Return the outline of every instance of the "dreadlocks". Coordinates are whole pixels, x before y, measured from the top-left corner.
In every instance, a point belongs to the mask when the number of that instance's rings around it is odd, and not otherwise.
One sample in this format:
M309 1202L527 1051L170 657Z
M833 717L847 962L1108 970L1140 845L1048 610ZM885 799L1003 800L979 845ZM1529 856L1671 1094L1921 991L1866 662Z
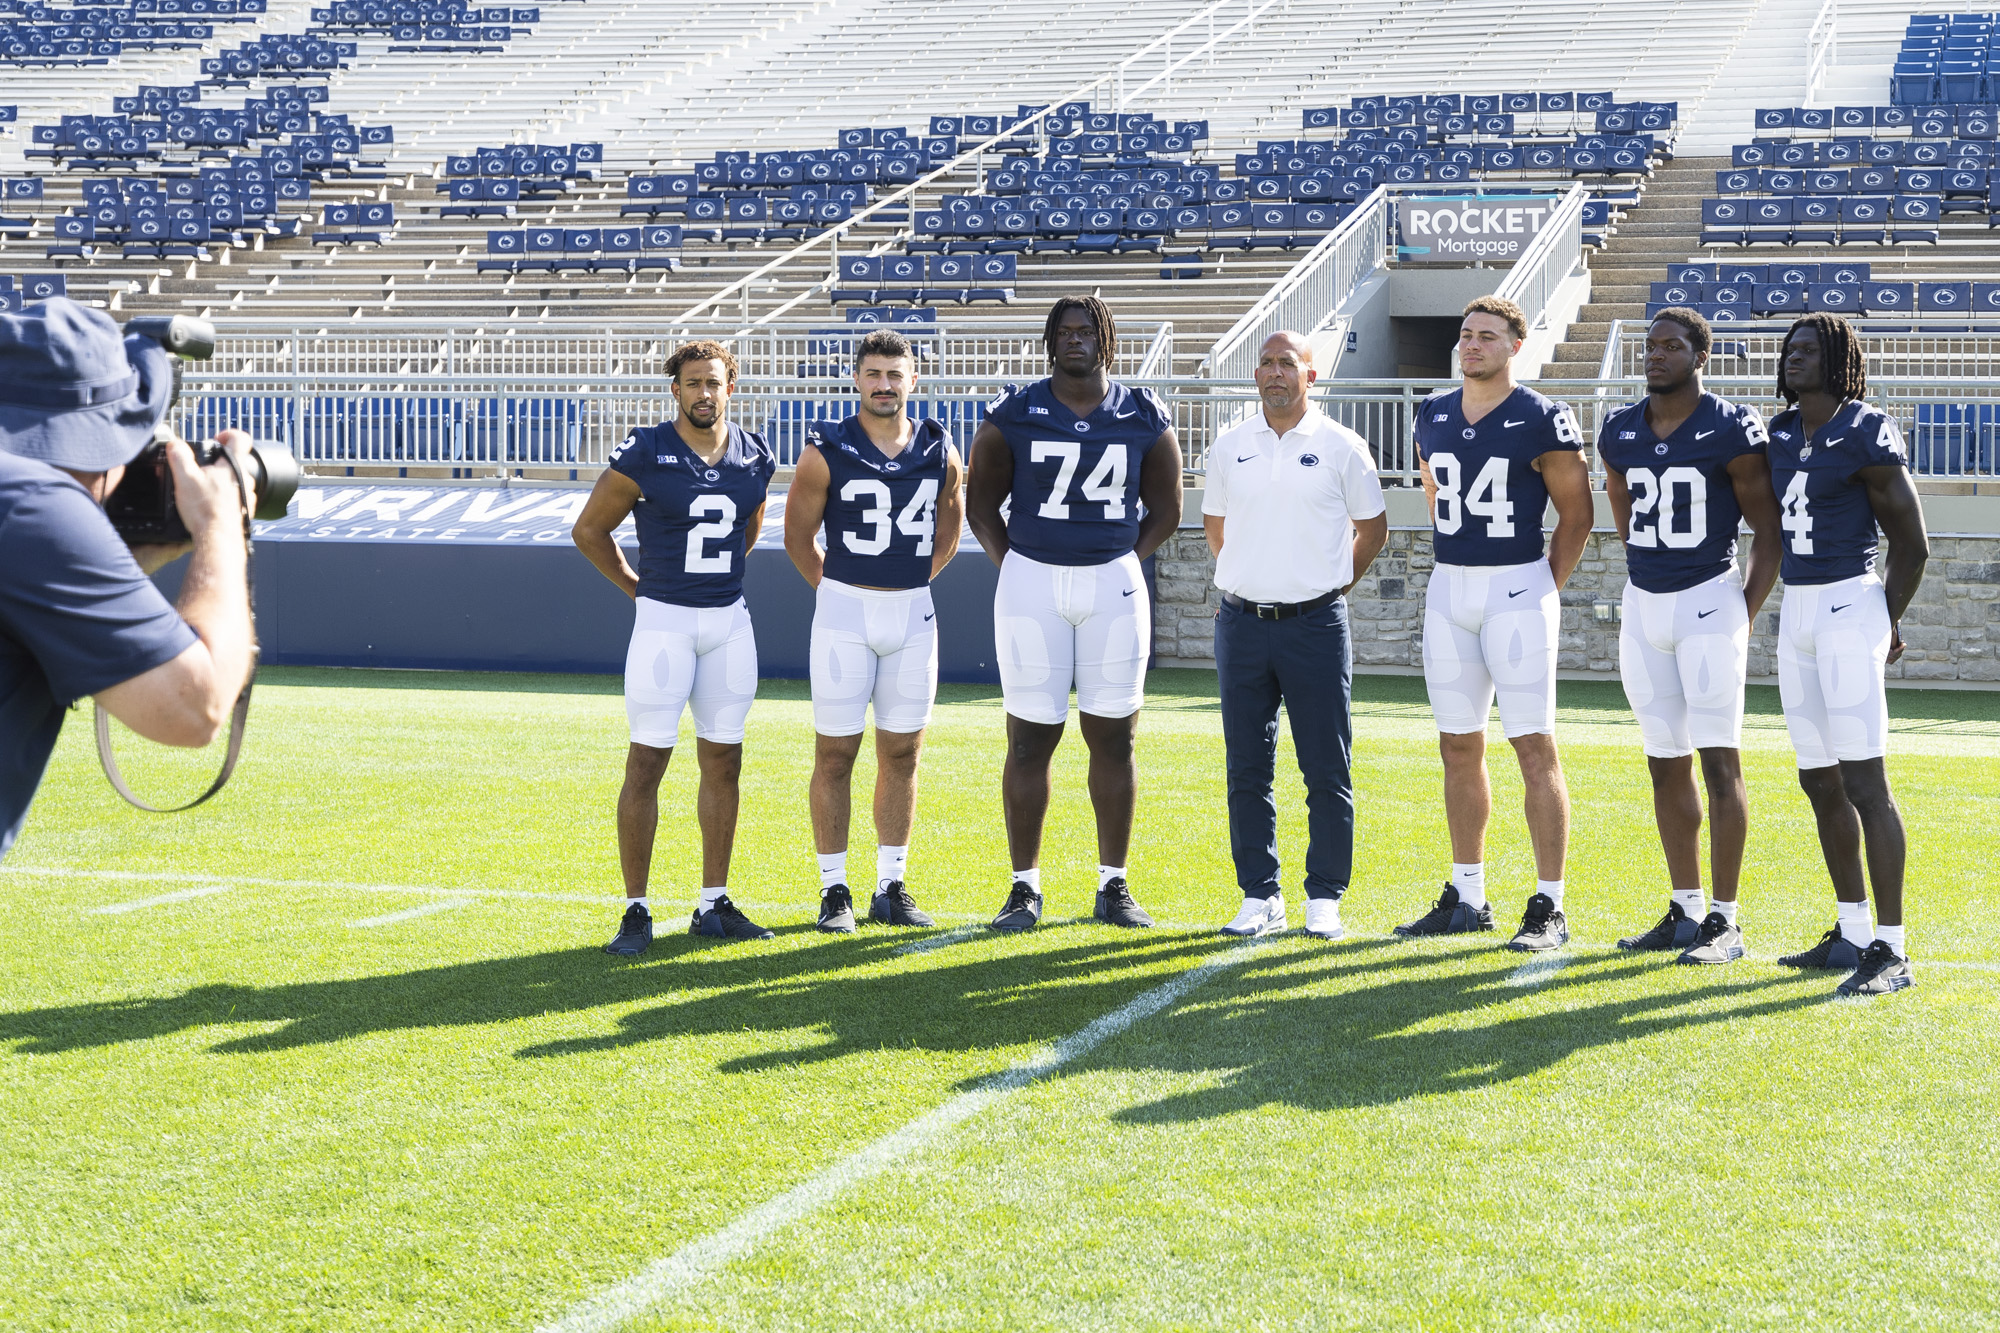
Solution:
M1107 371L1112 367L1116 343L1115 319L1106 303L1094 295L1074 295L1058 298L1049 311L1044 328L1044 345L1052 359L1056 346L1058 328L1063 315L1070 310L1082 310L1090 319L1099 347L1099 365Z
M1866 361L1860 342L1852 325L1840 316L1820 311L1800 316L1788 330L1778 358L1777 387L1780 396L1788 403L1796 403L1799 397L1786 382L1783 348L1789 345L1792 335L1804 327L1816 331L1821 342L1823 390L1839 402L1862 399L1866 392Z

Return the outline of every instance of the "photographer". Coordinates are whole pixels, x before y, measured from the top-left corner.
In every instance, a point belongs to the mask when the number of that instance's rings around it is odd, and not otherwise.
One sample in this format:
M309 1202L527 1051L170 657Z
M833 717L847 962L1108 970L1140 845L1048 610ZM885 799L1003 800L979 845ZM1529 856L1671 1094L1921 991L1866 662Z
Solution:
M0 318L0 856L17 838L70 704L88 694L139 735L167 745L204 747L219 735L250 674L254 653L247 585L246 497L241 484L250 437L229 431L220 440L236 463L199 467L188 444L174 439L165 450L180 515L193 539L190 545L126 547L101 508L131 462L152 440L172 395L172 360L157 341L124 333L107 315L60 298ZM192 549L177 612L146 576Z

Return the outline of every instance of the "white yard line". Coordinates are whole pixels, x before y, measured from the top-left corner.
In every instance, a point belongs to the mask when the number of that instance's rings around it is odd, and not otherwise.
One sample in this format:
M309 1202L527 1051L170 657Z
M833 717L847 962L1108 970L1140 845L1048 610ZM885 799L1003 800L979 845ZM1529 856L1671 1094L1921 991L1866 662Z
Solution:
M1529 961L1516 968L1505 980L1506 985L1516 987L1530 987L1544 984L1575 959L1573 954L1566 953L1553 953Z
M33 878L154 882L173 881L229 887L264 887L290 889L312 889L395 894L453 894L526 900L586 903L610 906L622 901L622 896L610 894L572 894L431 885L410 885L170 873L77 869L60 867L0 866L0 875L16 875Z
M986 926L974 924L968 924L922 938L897 947L893 952L900 956L918 955L960 943L986 933Z
M147 908L192 900L228 891L231 886L226 884L213 884L164 894L139 900L103 905L90 909L93 914L119 914Z
M468 896L438 900L388 914L356 920L348 923L350 928L363 929L394 924L470 905L478 900Z
M673 1296L724 1265L746 1255L769 1236L798 1221L1032 1081L1062 1068L1138 1022L1173 1004L1222 969L1241 965L1265 946L1252 943L1189 969L1083 1028L820 1171L791 1190L748 1211L723 1229L695 1240L628 1279L584 1300L559 1320L543 1327L546 1333L592 1333L613 1329Z

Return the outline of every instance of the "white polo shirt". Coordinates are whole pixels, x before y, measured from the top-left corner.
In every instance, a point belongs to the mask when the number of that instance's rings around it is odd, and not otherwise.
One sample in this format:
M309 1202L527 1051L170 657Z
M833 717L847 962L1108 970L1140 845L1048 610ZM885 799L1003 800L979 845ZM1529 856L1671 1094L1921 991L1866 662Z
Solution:
M1381 486L1365 440L1310 405L1300 423L1281 437L1274 432L1262 411L1225 431L1210 448L1202 513L1223 518L1223 544L1215 575L1216 586L1247 601L1297 603L1343 588L1353 580L1353 520L1371 518L1386 512Z

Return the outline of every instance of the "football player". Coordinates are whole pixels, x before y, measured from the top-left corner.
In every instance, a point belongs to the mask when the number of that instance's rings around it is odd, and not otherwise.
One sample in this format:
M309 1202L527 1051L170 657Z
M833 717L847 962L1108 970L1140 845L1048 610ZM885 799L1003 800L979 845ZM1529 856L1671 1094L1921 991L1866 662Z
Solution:
M846 864L851 808L851 777L872 701L876 728L875 826L879 845L869 919L896 926L932 926L905 886L920 751L937 692L938 646L931 582L956 552L962 525L962 464L941 422L911 420L907 400L918 379L909 341L893 330L877 329L859 340L854 375L863 411L844 420L811 425L784 510L786 550L817 595L810 644L810 672L816 742L810 804L822 884L818 928L827 932L853 932L855 920ZM824 555L815 541L825 527Z
M725 420L738 363L725 346L700 340L678 348L666 363L677 419L636 429L613 451L572 531L575 544L607 578L635 601L635 622L626 660L625 701L631 738L617 810L620 863L629 904L607 953L630 956L644 952L654 935L647 891L658 814L657 789L673 752L683 709L693 711L700 777L696 812L702 835L702 886L689 933L731 939L769 938L772 933L750 921L728 898L726 887L738 813L742 742L759 675L755 641L742 590L746 555L758 538L776 457L762 438ZM630 514L639 542L639 570L635 573L612 535Z
M1724 964L1745 955L1737 913L1738 885L1747 831L1747 802L1740 756L1750 625L1776 581L1779 557L1776 499L1771 487L1764 424L1755 410L1704 392L1701 376L1710 352L1711 328L1698 312L1678 307L1665 310L1648 326L1645 348L1647 397L1608 416L1597 440L1610 507L1626 548L1628 576L1621 607L1620 674L1639 726L1672 893L1666 914L1651 930L1617 941L1623 950L1676 950L1681 964ZM1693 773L1697 752L1708 797L1713 908L1705 908L1699 862L1702 803ZM1746 567L1739 575L1735 562L1739 523L1747 519L1753 534Z
M1902 902L1906 849L1905 828L1886 779L1887 713L1884 668L1904 651L1898 625L1922 579L1929 543L1900 432L1890 416L1865 404L1866 362L1854 328L1838 316L1814 312L1794 321L1783 345L1776 387L1790 406L1770 422L1769 460L1780 507L1785 593L1780 609L1777 654L1782 702L1804 789L1814 810L1822 852L1835 890L1837 922L1813 949L1778 959L1787 966L1851 971L1837 990L1844 995L1882 995L1911 986L1914 978L1906 947ZM1890 543L1884 571L1877 573L1878 528ZM1872 881L1876 918L1871 931L1867 888Z
M1440 735L1453 875L1430 912L1395 929L1403 937L1489 931L1495 927L1484 879L1484 840L1492 805L1485 756L1487 719L1497 696L1500 718L1524 775L1526 816L1539 878L1509 947L1523 951L1556 950L1569 940L1562 887L1568 835L1568 796L1553 733L1561 589L1580 558L1592 526L1593 508L1580 428L1570 409L1514 382L1511 363L1528 334L1525 314L1510 300L1486 295L1465 306L1457 348L1463 385L1431 396L1420 407L1415 430L1424 485L1432 513L1434 567L1426 591L1423 651L1425 681ZM1543 514L1553 501L1558 524L1544 551Z
M1050 790L1050 761L1065 729L1072 686L1089 755L1089 788L1096 817L1099 869L1094 916L1111 924L1139 928L1153 924L1130 892L1126 871L1136 789L1133 749L1151 643L1151 616L1141 561L1178 527L1182 510L1182 460L1167 408L1150 390L1129 388L1109 378L1117 334L1110 309L1095 296L1068 296L1054 303L1043 329L1051 376L996 399L973 439L966 517L1000 571L993 612L1008 736L1002 795L1012 868L1010 892L992 927L1008 932L1034 928L1043 913L1038 861Z

